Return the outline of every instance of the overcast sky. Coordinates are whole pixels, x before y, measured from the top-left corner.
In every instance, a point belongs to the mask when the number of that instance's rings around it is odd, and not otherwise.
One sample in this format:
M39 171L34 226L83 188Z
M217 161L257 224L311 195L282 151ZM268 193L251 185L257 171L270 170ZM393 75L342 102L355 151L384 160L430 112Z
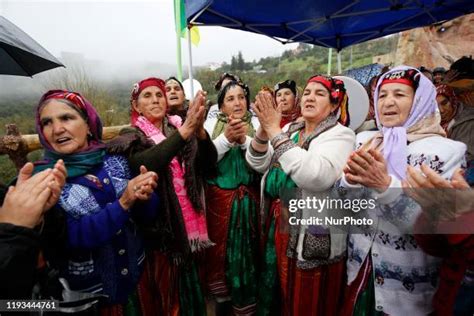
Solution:
M59 56L62 51L83 53L87 59L97 59L119 63L132 60L176 64L176 38L174 28L173 0L104 0L100 1L84 0L73 1L63 0L0 0L0 13L21 28L54 55ZM277 56L287 49L294 48L296 44L283 45L276 41L261 35L218 27L200 27L201 41L198 47L193 46L193 65L202 65L212 62L230 62L231 56L237 54L240 49L245 59L250 60L268 56ZM182 40L183 63L187 64L188 56L187 41Z

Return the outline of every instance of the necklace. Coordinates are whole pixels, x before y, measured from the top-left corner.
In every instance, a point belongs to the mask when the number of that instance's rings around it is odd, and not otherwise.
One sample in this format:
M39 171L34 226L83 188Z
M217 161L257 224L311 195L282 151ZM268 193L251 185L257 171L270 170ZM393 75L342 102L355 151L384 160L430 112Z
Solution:
M307 136L305 132L303 128L300 132L298 144L301 147L303 145L309 136L308 134Z

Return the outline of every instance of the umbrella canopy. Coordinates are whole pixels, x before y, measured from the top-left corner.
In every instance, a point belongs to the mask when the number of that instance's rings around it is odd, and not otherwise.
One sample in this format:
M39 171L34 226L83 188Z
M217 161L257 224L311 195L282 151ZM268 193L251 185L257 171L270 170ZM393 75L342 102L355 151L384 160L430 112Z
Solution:
M340 50L345 47L405 30L432 24L474 12L474 1L470 0L336 0L329 1L299 0L294 1L282 0L241 0L237 1L219 0L186 0L186 12L188 23L220 26L248 31L269 36L283 43L302 42L333 48Z
M23 76L31 76L40 72L54 68L64 66L51 54L28 35L15 25L0 15L0 74Z

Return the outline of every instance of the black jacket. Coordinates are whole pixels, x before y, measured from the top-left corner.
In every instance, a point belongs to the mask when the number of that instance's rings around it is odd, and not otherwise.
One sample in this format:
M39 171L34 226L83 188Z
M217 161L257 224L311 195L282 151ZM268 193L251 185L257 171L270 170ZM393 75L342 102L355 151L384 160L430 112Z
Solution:
M0 298L4 299L19 298L24 298L26 299L31 297L32 289L36 279L36 269L40 245L39 235L35 230L28 228L5 223L0 223Z

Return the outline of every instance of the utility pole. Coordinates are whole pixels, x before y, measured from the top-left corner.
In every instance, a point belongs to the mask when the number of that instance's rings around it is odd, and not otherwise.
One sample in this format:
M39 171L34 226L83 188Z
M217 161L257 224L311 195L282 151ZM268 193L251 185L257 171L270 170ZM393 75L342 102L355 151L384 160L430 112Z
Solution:
M329 48L328 53L328 58L327 71L327 75L329 76L331 75L332 59L332 48Z

